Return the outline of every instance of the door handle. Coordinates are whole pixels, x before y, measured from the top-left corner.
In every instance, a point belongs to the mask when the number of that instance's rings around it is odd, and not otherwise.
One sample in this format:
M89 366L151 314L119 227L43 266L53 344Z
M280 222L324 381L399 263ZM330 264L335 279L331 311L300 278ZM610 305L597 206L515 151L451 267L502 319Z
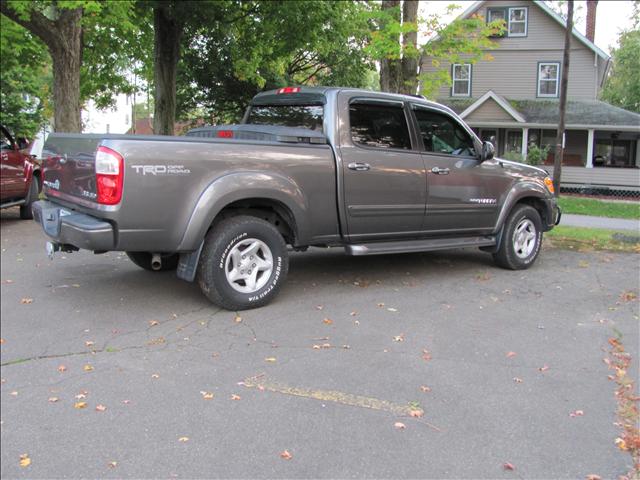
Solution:
M433 167L431 170L432 173L440 175L446 175L450 173L450 169L449 168L445 168Z
M349 163L347 167L351 170L360 171L366 171L370 170L370 165L366 163L354 162L356 163Z

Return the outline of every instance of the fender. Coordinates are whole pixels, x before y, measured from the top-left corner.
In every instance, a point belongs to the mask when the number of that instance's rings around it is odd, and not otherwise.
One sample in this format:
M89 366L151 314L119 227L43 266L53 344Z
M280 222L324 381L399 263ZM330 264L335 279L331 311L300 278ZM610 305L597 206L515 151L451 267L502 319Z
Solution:
M307 199L293 179L277 173L248 171L227 174L214 180L201 194L194 208L177 251L193 251L199 247L213 221L223 208L234 202L246 199L257 198L277 201L285 205L292 212L295 222L297 244L303 245L308 241L310 233Z
M543 184L529 181L515 183L507 194L501 210L494 228L494 232L498 232L502 229L507 217L513 208L515 204L524 198L538 198L541 200L546 200L550 195ZM546 212L550 216L547 218L552 218L552 212ZM544 202L546 206L548 202Z

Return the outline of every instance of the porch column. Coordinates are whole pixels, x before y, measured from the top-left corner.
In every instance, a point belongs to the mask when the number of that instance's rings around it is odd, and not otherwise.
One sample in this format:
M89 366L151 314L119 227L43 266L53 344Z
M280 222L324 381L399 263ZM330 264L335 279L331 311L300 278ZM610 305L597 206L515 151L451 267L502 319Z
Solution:
M530 130L526 127L522 129L522 145L521 149L523 160L524 161L526 161L528 149L528 130Z
M589 129L588 132L587 149L586 168L593 168L593 163L594 141L594 129Z

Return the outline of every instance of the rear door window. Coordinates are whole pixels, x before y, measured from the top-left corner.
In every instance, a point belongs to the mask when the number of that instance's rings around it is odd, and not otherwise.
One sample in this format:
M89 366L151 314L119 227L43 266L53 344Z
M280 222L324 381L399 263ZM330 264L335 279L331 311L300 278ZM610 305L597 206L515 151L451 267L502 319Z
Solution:
M357 145L387 149L411 149L411 141L403 106L392 104L388 105L382 104L353 102L349 107L350 127L352 141Z

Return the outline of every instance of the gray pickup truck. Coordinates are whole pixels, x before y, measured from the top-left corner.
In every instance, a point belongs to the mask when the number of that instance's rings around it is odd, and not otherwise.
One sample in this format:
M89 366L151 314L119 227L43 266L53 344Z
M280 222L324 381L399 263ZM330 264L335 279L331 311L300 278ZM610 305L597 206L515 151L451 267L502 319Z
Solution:
M59 250L125 251L135 264L150 271L177 269L177 277L190 281L197 279L204 294L214 303L232 311L266 305L280 290L288 271L288 247L301 251L310 246L342 246L348 255L370 255L477 247L492 254L499 267L522 270L532 265L540 251L543 234L559 222L560 211L553 196L553 184L543 169L494 158L493 144L481 142L472 130L447 107L415 97L344 88L289 87L258 94L251 102L240 125L196 128L183 137L83 134L50 134L43 151L43 189L46 199L33 204L34 217L51 240L46 245L50 255Z

